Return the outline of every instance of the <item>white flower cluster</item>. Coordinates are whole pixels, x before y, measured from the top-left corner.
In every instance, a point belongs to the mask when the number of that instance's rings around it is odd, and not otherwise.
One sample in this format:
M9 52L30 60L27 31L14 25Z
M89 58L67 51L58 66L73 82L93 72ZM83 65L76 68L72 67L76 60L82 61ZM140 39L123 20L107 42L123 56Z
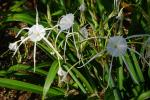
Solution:
M21 29L16 36L17 38L23 30L27 30L28 31L26 36L25 34L23 39L22 37L20 40L13 43L10 43L9 45L9 49L13 51L14 51L13 57L15 55L21 45L28 40L29 40L34 43L34 56L33 54L34 62L34 70L35 72L36 60L36 48L37 42L41 41L42 40L51 48L56 55L58 59L62 59L61 55L59 53L55 47L54 49L54 46L50 43L46 37L45 37L47 32L45 31L51 31L55 26L52 28L44 28L44 26L43 25L39 25L38 20L38 12L36 8L36 24L30 27L26 27ZM72 26L74 21L74 15L70 13L71 14L67 14L62 17L57 26L61 27L60 28L60 33L65 30L69 30ZM18 46L17 44L20 42L20 43ZM57 36L58 38L58 35Z

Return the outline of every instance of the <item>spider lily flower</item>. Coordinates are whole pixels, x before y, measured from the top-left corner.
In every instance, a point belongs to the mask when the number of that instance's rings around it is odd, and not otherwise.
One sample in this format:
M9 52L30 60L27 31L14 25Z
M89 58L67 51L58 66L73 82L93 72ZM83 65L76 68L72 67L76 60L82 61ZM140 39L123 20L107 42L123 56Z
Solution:
M58 52L53 46L47 39L45 36L46 35L46 31L49 30L54 29L52 28L44 28L44 26L38 24L38 12L36 8L36 24L30 27L31 28L27 27L23 28L18 32L19 33L15 36L18 37L20 33L24 30L28 30L27 35L26 37L26 34L23 38L22 37L20 41L21 41L20 43L15 50L14 54L12 55L14 56L18 50L21 45L26 41L29 40L33 42L34 44L34 53L33 57L34 61L34 71L35 73L36 59L36 48L37 42L41 41L42 40L55 52L58 59L62 59L61 55L58 53Z
M8 48L10 49L8 50L16 51L17 47L17 43L23 40L24 38L22 35L20 40L9 44Z
M121 36L113 36L115 37L110 37L110 39L109 40L106 48L108 53L110 53L110 55L113 55L111 56L116 57L121 56L125 54L127 50L127 43L125 39Z
M65 71L60 67L59 68L59 69L57 73L59 77L60 75L61 79L60 81L64 82L67 76L67 72Z
M17 47L17 42L13 42L15 43L10 43L8 48L10 49L8 50L16 51Z
M73 38L74 45L76 49L78 58L79 56L78 49L76 45L76 42L74 34L76 34L76 32L73 32L73 28L72 27L74 23L74 14L70 13L69 14L63 15L59 22L58 23L59 28L60 26L60 30L57 35L56 37L55 44L56 47L56 43L60 34L63 32L67 34L66 36L64 48L64 60L65 58L66 44L68 40L68 39L71 35ZM69 28L72 28L72 32L68 31L71 29Z
M109 85L109 84L111 73L112 68L113 58L114 57L124 56L126 52L128 47L127 44L126 39L121 36L112 36L114 37L110 37L108 41L106 49L108 53L112 56L111 65L110 63L109 75L107 88Z
M109 38L108 41L107 45L105 50L103 50L99 53L98 53L95 55L89 60L84 64L81 66L77 68L81 68L86 65L94 59L100 56L105 53L106 50L112 57L110 65L109 72L108 85L106 86L109 86L109 84L111 73L112 66L113 60L114 57L118 57L122 58L122 59L128 70L135 83L139 84L137 83L140 83L133 77L133 73L130 71L129 66L126 60L125 61L125 57L124 57L127 51L128 50L129 50L140 56L150 68L150 65L141 54L136 51L135 50L128 47L126 39L130 39L135 37L150 36L150 35L144 34L146 35L136 35L130 36L126 38L124 38L121 36L114 36Z
M60 30L56 37L56 40L55 45L56 43L58 38L61 32L66 30L66 31L70 29L74 23L74 15L72 13L68 13L70 14L63 15L59 22L58 23L59 28L60 26Z
M124 38L121 36L116 36L110 37L110 40L109 38L108 43L106 49L108 53L112 56L112 58L110 66L109 73L108 84L109 84L111 73L112 65L113 61L113 57L121 57L129 72L131 76L135 83L139 84L139 83L134 77L132 72L131 72L128 64L124 57L127 51L127 49L135 53L141 57L148 65L149 67L150 65L147 61L146 61L144 57L142 57L142 55L133 49L132 49L127 46L127 41L125 40L133 37L139 37L142 35L136 35L134 36L133 34L133 36L125 38Z
M79 9L82 13L83 12L86 10L86 6L84 2L80 5Z
M63 16L62 17L60 21L59 22L60 30L62 31L70 29L74 23L74 14L70 13L68 14L67 14Z

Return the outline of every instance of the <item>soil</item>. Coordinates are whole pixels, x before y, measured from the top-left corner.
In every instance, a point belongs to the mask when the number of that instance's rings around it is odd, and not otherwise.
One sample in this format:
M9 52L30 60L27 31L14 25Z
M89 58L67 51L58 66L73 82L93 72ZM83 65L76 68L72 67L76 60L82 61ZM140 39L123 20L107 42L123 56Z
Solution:
M41 96L37 94L29 93L31 92L20 91L9 89L4 88L0 88L0 100L41 100Z

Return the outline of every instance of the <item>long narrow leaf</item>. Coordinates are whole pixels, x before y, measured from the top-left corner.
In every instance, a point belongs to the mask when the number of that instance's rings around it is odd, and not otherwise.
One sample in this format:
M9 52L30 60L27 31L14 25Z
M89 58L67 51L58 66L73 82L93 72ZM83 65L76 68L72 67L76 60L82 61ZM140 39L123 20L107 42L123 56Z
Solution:
M16 13L18 14L13 14L7 17L6 21L5 19L6 22L13 21L19 21L27 23L31 25L33 25L35 22L35 18L34 18L27 13Z
M73 79L78 85L79 86L83 93L87 93L85 89L81 83L78 79L76 75L72 73L74 72L70 71L69 72L69 73ZM68 66L64 66L66 70L69 70Z
M131 51L131 55L135 66L135 70L137 71L137 75L139 76L139 79L142 83L144 80L144 78L140 67L136 57L134 53Z
M59 64L57 60L53 62L51 66L47 76L46 79L43 90L43 94L42 99L44 100L45 97L48 92L48 90L49 90L52 83L54 79L59 68Z
M143 93L139 96L138 100L146 100L150 99L150 91L148 91Z
M32 84L29 83L16 80L8 79L4 78L0 78L0 87L2 87L9 88L19 90L29 91L35 93L42 94L43 88L40 86ZM64 90L60 89L60 92L58 89L52 88L50 89L48 89L50 90L46 93L51 96L64 95L64 92L61 92Z
M136 84L139 84L139 81L136 75L136 73L133 65L130 59L128 54L126 54L124 58L122 55L122 58L131 76L133 80Z

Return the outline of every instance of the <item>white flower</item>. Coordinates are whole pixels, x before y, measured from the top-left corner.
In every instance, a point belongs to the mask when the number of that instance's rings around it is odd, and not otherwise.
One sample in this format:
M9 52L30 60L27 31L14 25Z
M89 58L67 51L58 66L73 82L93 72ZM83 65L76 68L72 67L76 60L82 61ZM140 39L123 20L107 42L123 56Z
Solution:
M134 82L138 84L138 82L133 76L132 72L130 70L129 65L124 56L125 56L125 55L127 51L127 48L130 52L131 51L138 55L146 62L149 67L150 65L146 60L140 53L133 49L128 47L127 44L127 43L126 39L129 39L134 37L138 37L145 36L143 35L132 35L134 36L130 36L126 38L121 37L123 36L116 36L110 37L110 39L108 41L106 49L109 54L110 52L111 57L112 55L111 65L110 63L109 77L108 82L109 84L111 73L112 65L113 61L113 57L119 57L122 59L128 70L131 76L134 81ZM148 35L144 35L146 36L148 36Z
M46 29L41 25L36 24L38 25L33 25L29 30L28 35L30 40L34 42L36 42L42 40L43 38L46 34Z
M109 53L114 57L116 57L121 56L125 54L127 50L127 43L125 39L121 36L113 36L115 37L110 37L109 41L108 39L107 49L108 53Z
M62 17L59 22L58 24L60 27L61 32L62 31L70 29L74 23L74 14L70 13L71 14L67 14L63 16Z
M66 33L65 43L64 50L64 58L65 58L66 44L68 40L68 39L71 35L73 37L73 41L77 52L77 55L79 55L78 50L76 44L75 38L74 34L76 34L76 32L73 32L73 28L72 27L72 32L69 31L69 29L73 26L74 22L74 14L70 13L68 14L67 14L63 16L62 17L58 23L59 28L60 26L60 31L58 33L56 37L55 44L55 48L56 46L57 40L59 36L62 32Z
M111 72L113 64L113 58L116 57L120 57L126 66L134 82L138 84L139 83L133 76L133 74L130 70L129 65L124 56L125 56L125 55L127 51L127 49L133 52L141 57L150 68L150 65L142 55L135 50L128 47L126 39L130 39L135 37L150 36L150 35L146 35L148 34L144 35L136 35L130 36L126 38L124 38L121 36L114 36L109 38L108 41L106 48L107 49L100 51L102 52L98 53L95 55L89 60L84 64L81 66L77 68L81 68L86 65L94 59L102 55L103 53L104 55L105 50L109 53L112 57L109 70L108 85L106 86L109 86L110 76L111 78Z
M61 78L62 76L61 81L65 81L67 74L66 70L65 72L60 66L59 69L57 73Z
M59 22L58 23L59 28L60 26L60 31L58 33L56 37L55 44L56 45L57 40L59 36L61 33L62 32L66 30L66 31L70 29L72 26L74 22L74 15L70 13L70 14L63 15ZM67 33L69 33L68 31Z
M79 8L80 11L83 12L84 12L86 8L85 3L82 3Z
M17 42L13 42L15 43L10 43L8 49L9 47L9 50L15 51L17 48Z
M26 37L26 35L23 37L20 38L22 39L18 41L22 41L20 43L15 50L14 54L12 55L14 56L19 48L25 41L29 40L33 42L34 44L34 56L33 54L34 62L34 70L35 72L36 61L35 57L36 59L36 46L37 42L42 40L55 52L58 59L62 59L61 55L58 53L58 52L53 46L47 39L46 37L45 39L46 31L49 30L54 29L52 28L45 28L41 25L38 24L38 12L36 8L36 24L29 28L30 27L26 27L21 29L16 36L17 38L18 36L22 31L26 29L27 30L28 30L27 34L28 33Z
M21 36L21 41L26 37L22 36Z

